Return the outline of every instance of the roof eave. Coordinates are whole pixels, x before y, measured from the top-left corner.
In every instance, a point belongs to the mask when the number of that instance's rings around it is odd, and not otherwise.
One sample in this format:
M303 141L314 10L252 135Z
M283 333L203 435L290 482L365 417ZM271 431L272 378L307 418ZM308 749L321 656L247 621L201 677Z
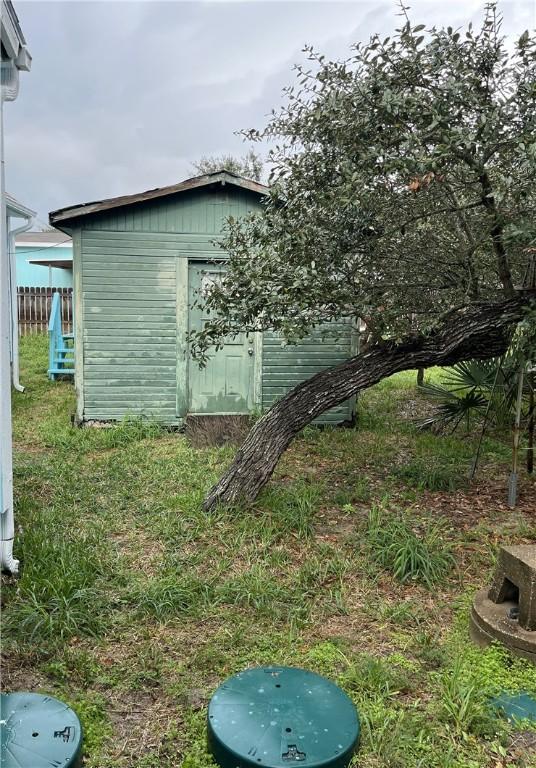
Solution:
M1 31L1 37L4 48L9 59L13 60L17 69L29 71L31 67L31 56L26 46L26 42L20 24L19 20L12 4L11 0L1 0L1 14L2 18Z
M73 263L72 259L54 259L40 258L34 259L31 258L27 259L28 263L40 266L45 266L63 269L73 269Z
M5 196L6 209L7 215L19 218L31 219L36 216L36 212L30 209L26 206L18 201L7 192Z
M81 205L71 206L53 211L49 213L49 223L64 231L61 224L66 227L66 223L93 214L140 203L200 188L219 184L223 186L227 183L263 196L268 193L268 187L258 182L244 178L228 172L219 172L189 179L178 184L146 191L141 193L86 203Z

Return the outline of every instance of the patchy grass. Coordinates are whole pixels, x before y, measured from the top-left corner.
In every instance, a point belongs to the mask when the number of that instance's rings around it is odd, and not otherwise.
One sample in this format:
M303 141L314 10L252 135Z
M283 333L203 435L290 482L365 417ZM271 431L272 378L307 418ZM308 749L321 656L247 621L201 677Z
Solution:
M15 481L18 532L15 551L23 562L20 580L5 579L3 594L4 688L46 691L73 704L83 722L86 735L86 764L91 768L209 768L212 764L205 747L206 704L218 682L243 667L258 664L296 664L328 675L346 690L359 707L364 727L358 763L362 768L468 768L536 765L535 740L491 715L485 702L500 689L536 691L535 670L495 647L483 652L468 641L468 610L473 592L489 579L497 546L501 541L536 542L536 488L534 480L522 475L520 507L512 512L505 503L510 441L486 438L477 480L470 486L466 478L475 449L475 437L445 437L417 432L412 420L428 407L416 390L413 372L390 378L360 398L357 429L306 429L284 458L270 486L251 508L205 514L200 509L201 498L232 457L232 447L193 447L184 435L168 433L157 425L130 419L112 429L76 429L69 420L74 408L73 384L46 380L46 339L34 336L22 340L22 378L28 391L14 395Z

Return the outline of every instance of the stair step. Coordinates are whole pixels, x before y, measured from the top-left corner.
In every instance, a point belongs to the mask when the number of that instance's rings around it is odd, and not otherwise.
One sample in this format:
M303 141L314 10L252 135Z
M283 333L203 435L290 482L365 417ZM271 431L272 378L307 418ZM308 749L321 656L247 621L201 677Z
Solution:
M70 375L74 375L74 368L50 368L52 369L48 369L48 374Z
M54 351L56 351L56 353L66 354L69 353L74 353L74 349L72 348L58 348Z
M66 334L62 334L63 339L74 339L74 335L73 333L70 333Z

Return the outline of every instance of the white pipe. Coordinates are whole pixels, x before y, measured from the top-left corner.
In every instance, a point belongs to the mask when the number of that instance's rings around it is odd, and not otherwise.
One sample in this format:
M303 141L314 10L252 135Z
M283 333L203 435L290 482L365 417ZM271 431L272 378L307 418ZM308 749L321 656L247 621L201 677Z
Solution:
M22 34L17 25L13 25L8 5L2 0L1 4L2 24L2 34L7 29L8 34L2 36L2 52L8 58L0 63L0 568L14 574L18 573L19 563L13 556L14 524L13 501L13 480L10 352L11 320L9 283L11 279L11 272L8 251L8 240L6 206L4 149L4 126L3 121L4 101L12 101L16 99L19 89L19 70L30 71L31 57L24 45ZM8 33L11 25L13 36Z
M12 440L11 409L10 341L9 269L7 250L6 214L3 113L4 100L13 99L13 90L2 85L0 96L0 503L0 568L17 574L19 563L13 556L14 525L13 502ZM2 71L2 82L6 81Z
M10 59L1 62L1 77L2 99L4 101L13 101L17 98L19 90L19 70L14 61Z
M14 388L21 393L24 392L24 387L20 384L19 375L19 354L18 321L17 286L16 275L16 247L15 240L16 236L28 230L32 227L35 217L28 217L25 224L9 231L9 237L8 256L10 275L10 283L9 288L11 295L11 353L12 383Z

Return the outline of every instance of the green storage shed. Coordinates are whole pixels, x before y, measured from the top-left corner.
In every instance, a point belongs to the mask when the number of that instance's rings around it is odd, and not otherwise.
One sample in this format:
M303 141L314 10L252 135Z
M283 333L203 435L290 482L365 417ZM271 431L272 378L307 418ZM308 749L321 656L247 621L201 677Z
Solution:
M327 340L319 330L295 346L286 346L276 333L243 334L229 339L202 370L189 355L187 332L204 324L203 312L192 306L194 296L219 278L225 267L225 255L216 243L228 216L238 217L261 208L266 186L224 171L186 180L180 184L136 194L64 208L50 213L50 223L73 238L73 292L75 327L75 381L78 421L115 421L129 415L143 416L168 425L181 425L187 415L240 415L267 408L298 382L355 354L357 338L349 323L341 323L337 338ZM354 403L348 402L324 415L320 422L337 423L352 418Z

